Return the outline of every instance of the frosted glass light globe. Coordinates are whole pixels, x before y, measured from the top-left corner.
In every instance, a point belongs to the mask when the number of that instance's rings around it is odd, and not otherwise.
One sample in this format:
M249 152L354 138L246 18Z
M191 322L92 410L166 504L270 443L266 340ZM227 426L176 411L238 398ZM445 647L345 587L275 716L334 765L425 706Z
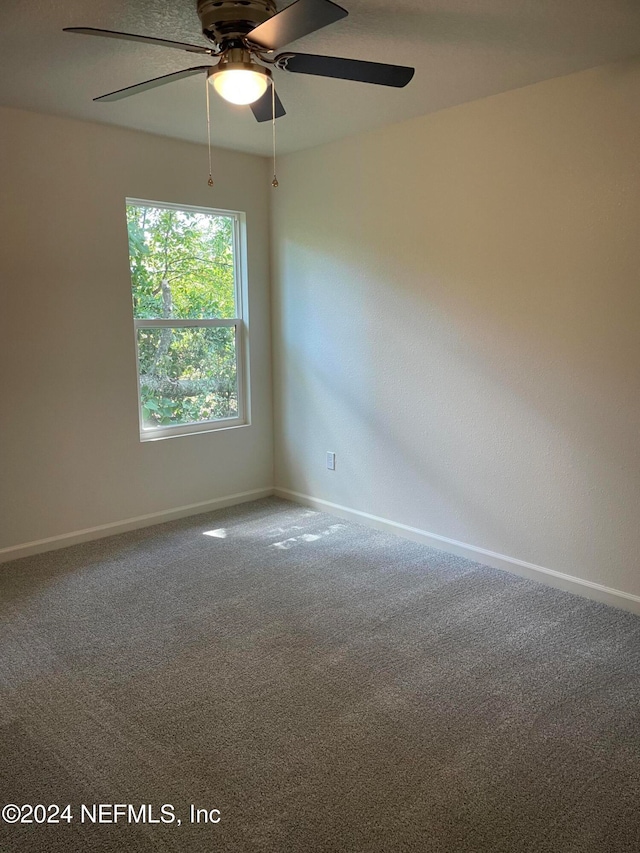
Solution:
M224 69L212 75L213 87L223 98L231 103L239 105L247 105L255 102L265 93L268 83L267 75L247 69Z

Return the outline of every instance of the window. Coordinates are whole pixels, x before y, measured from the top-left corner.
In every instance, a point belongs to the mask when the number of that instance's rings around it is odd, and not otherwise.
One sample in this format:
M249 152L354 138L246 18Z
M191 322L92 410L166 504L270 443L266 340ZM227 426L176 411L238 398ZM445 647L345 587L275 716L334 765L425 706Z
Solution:
M127 199L127 219L138 376L140 431L141 440L154 439L240 425L247 422L244 373L245 324L243 320L244 270L244 219L243 214Z

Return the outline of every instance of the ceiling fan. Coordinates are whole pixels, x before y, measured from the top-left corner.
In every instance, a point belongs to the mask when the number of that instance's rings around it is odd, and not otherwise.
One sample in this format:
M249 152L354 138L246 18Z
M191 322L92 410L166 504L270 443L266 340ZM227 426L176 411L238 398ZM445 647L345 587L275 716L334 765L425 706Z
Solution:
M290 72L343 79L401 88L406 86L414 75L414 68L366 61L293 52L284 52L272 57L274 52L299 39L347 16L349 12L329 0L297 0L278 13L275 0L197 0L197 11L204 36L211 42L212 48L159 38L88 27L65 27L66 32L120 39L173 48L218 59L217 64L196 66L158 77L97 97L94 101L114 101L184 78L204 73L220 95L231 103L250 105L258 122L270 121L285 115L285 110L274 89L267 91L272 75L267 65Z

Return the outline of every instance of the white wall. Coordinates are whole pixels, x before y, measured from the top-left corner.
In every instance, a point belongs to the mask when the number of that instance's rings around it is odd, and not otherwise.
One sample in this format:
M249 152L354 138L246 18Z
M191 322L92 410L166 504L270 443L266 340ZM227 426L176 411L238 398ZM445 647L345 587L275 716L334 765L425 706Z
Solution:
M4 109L0 110L0 370L0 549L270 486L273 480L268 267L268 194L272 191L265 159L221 150L214 153L215 188L209 190L207 156L203 147L110 127ZM125 209L125 197L243 210L247 212L250 292L252 423L249 427L145 443L139 441L136 378Z
M281 159L273 212L276 481L279 486L636 595L640 594L640 164L640 70L637 63L624 63L542 83ZM326 450L337 453L337 471L325 470Z

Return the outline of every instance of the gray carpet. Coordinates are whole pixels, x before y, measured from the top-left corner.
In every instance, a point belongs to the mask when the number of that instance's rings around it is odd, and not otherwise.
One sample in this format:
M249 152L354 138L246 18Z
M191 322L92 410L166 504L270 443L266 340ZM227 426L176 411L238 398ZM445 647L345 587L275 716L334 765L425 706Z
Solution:
M0 826L1 851L66 851L332 852L383 851L603 853L640 850L640 618L277 499L270 499L16 561L0 567L1 803L72 804L72 823ZM81 823L81 804L149 804L156 820L164 803L174 805L174 824ZM219 824L189 824L189 805L221 811Z

